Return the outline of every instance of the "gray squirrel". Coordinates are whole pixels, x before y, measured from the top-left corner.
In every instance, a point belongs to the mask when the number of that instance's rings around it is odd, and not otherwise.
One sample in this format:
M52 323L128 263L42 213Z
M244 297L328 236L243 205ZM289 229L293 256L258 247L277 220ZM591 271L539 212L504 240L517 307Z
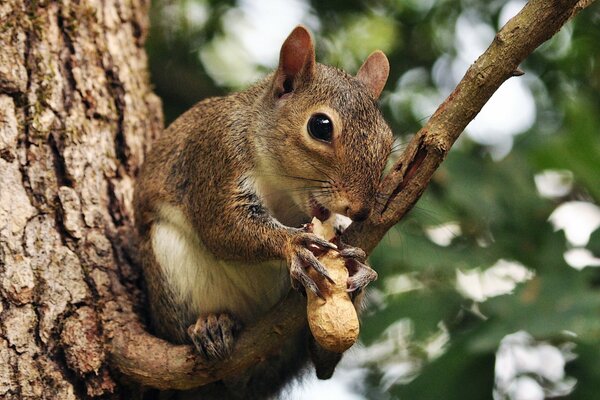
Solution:
M157 335L175 343L193 343L206 362L229 357L237 334L245 326L253 323L284 298L292 286L302 290L319 290L306 272L308 267L327 275L311 249L333 248L332 244L300 228L314 217L325 219L333 213L344 215L355 221L366 220L373 207L384 168L392 146L392 134L376 105L388 77L389 65L384 53L376 51L367 58L354 77L334 67L316 63L312 37L305 27L297 26L282 45L278 68L258 83L241 92L201 101L174 121L154 144L145 161L136 184L134 204L152 325ZM264 399L274 395L306 365L310 354L320 378L329 378L341 356L322 350L305 329L286 342L279 353L268 358L238 377L208 385L197 392L200 398ZM353 261L354 268L348 281L348 291L357 293L377 276L364 262L364 252L351 247L342 247L341 254Z

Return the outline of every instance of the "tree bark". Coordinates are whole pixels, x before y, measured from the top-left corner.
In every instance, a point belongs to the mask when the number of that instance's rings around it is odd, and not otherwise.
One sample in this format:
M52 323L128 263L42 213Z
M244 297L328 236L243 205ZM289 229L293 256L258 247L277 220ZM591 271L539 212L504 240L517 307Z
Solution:
M142 0L35 1L3 0L0 4L0 399L75 399L99 396L131 399L133 394L117 383L115 374L110 371L105 346L105 325L118 313L131 314L136 304L130 299L140 299L140 274L129 259L126 234L132 225L131 201L134 177L149 143L162 129L161 103L150 89L144 46L149 2Z

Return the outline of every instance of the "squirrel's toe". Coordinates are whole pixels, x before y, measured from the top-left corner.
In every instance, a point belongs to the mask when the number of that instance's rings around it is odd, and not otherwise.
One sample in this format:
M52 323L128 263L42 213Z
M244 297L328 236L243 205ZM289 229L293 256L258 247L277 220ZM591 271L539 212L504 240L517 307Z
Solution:
M234 336L238 329L238 325L234 319L228 314L206 314L199 317L196 323L188 328L188 333L191 339L198 351L201 357L208 362L220 360L230 356L234 346Z

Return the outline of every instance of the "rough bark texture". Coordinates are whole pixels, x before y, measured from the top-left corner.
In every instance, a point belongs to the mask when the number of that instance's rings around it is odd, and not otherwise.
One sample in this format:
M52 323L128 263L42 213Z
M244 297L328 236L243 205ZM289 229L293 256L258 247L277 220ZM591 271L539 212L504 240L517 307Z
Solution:
M133 306L127 295L139 291L139 272L130 266L124 241L132 220L131 201L134 177L148 143L162 128L160 100L150 91L144 43L147 26L148 1L130 0L31 1L19 0L1 0L0 5L0 399L72 399L103 395L130 398L118 384L108 366L105 345L105 326L118 311L131 312Z
M254 327L245 330L238 341L234 358L207 370L197 359L189 346L173 346L147 333L135 309L140 296L140 277L128 251L133 214L131 209L132 183L147 146L162 128L160 103L149 88L143 43L147 27L147 3L141 0L109 0L49 1L1 0L0 5L0 398L15 399L43 398L74 399L98 396L131 399L140 391L116 382L123 376L159 388L191 387L219 379L232 373L277 348L279 338L305 325L305 302L294 292ZM415 137L386 180L383 190L391 198L373 219L351 227L346 240L370 251L388 229L412 207L459 134L497 88L513 74L518 65L535 47L554 34L572 14L591 2L585 0L534 0L500 32L486 53L470 68L462 82Z

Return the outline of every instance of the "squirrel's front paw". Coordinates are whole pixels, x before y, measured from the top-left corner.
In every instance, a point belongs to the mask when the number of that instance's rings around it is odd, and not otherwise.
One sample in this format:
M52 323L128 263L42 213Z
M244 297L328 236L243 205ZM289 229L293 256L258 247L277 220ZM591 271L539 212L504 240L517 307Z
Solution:
M335 245L311 233L300 233L292 239L289 249L288 262L293 288L301 291L305 289L309 290L323 299L323 295L317 285L307 272L307 268L312 268L331 282L333 282L326 269L318 260L316 256L330 249L338 249Z
M360 248L343 245L343 249L340 251L340 255L345 258L345 265L349 272L348 285L348 292L352 293L354 292L358 293L369 283L377 279L378 275L377 272L365 264L366 260L366 253Z
M228 314L207 314L199 317L196 323L188 328L188 334L192 340L201 357L208 362L220 360L229 356L233 350L234 340L234 335L239 329L238 323Z

